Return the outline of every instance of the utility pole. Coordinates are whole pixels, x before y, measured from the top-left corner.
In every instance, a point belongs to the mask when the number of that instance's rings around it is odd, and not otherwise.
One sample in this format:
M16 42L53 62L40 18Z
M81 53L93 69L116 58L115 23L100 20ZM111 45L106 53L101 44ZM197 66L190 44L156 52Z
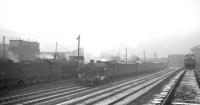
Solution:
M5 36L3 36L3 58L5 58Z
M79 65L79 61L80 51L80 35L76 38L78 41L78 56L77 61Z
M127 48L125 48L126 54L126 64L127 62Z
M57 41L56 43L56 54L57 52Z
M56 47L55 52L54 59L56 59L57 51L57 41L56 43Z
M144 61L143 66L145 70L146 68L145 64L146 60L146 54L144 49L143 53L144 57L144 59L143 63Z
M154 61L157 61L157 57L158 59L157 54L158 53L154 53L153 55L154 57Z
M146 54L144 49L143 53L144 59L144 63L146 60Z

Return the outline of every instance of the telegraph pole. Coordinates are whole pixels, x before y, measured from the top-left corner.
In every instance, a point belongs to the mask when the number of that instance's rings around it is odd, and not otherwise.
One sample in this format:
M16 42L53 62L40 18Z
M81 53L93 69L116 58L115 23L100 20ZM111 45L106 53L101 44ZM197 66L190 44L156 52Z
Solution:
M146 60L146 54L144 49L143 53L144 57L144 63Z
M153 54L154 58L154 61L157 61L157 53L155 53Z
M144 49L143 53L144 57L144 65L143 63L144 69L146 69L145 63L146 61L146 54Z
M3 58L5 58L5 36L3 36Z
M126 64L127 62L127 48L125 48L126 52Z
M57 51L57 41L56 43L56 47L55 52L54 59L56 59Z
M79 63L80 50L80 34L77 38L78 42L78 57L77 62Z
M56 43L56 54L57 52L57 41Z

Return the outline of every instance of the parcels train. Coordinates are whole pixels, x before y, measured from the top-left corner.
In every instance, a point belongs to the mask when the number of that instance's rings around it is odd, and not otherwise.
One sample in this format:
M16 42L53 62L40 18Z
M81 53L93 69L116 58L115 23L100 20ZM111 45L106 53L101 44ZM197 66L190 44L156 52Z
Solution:
M77 63L71 62L67 62L64 60L53 60L55 59L44 60L28 61L24 61L18 62L16 63L8 59L2 58L0 58L0 87L10 87L18 85L29 84L33 84L38 83L51 81L63 78L71 78L76 76L77 75L77 71L75 70L77 67Z
M79 75L79 80L81 84L89 86L98 84L104 82L108 80L113 80L114 78L118 78L122 76L130 76L134 74L138 74L143 73L152 72L154 71L163 69L167 67L167 63L163 63L145 62L135 62L129 63L111 62L100 62L94 63L93 61L87 64L80 70Z

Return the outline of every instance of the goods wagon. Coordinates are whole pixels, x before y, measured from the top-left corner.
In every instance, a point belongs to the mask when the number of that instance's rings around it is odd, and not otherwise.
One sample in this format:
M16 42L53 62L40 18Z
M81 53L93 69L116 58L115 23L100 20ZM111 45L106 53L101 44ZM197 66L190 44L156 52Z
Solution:
M185 63L185 68L190 69L194 69L196 65L195 55L193 54L186 54L185 56L185 60L184 65Z
M184 55L180 54L177 54L173 55L169 55L168 58L168 66L170 67L174 67L183 68L184 66L184 57L185 59Z
M78 67L77 63L73 63L75 62L71 63L66 63L62 65L60 69L61 71L60 70L61 73L60 78L69 78L78 77L77 72L77 67ZM78 65L81 66L81 64Z
M21 80L22 74L22 63L15 63L8 59L0 58L0 87L4 86L5 85L19 84Z
M110 80L121 77L122 76L128 76L134 74L142 73L146 72L150 72L161 69L163 69L168 66L167 65L166 63L154 63L150 62L140 63L122 63L100 62L97 63L91 62L87 64L82 68L79 73L79 79L81 84L87 85L91 85L98 84L107 80Z
M26 84L35 83L39 82L50 81L53 77L52 69L51 65L47 62L42 60L38 61L32 62L29 61L27 62L23 62L21 75L22 75L23 82Z
M44 82L51 81L64 78L71 78L77 76L76 67L77 69L77 63L70 63L63 60L44 60L28 61L24 61L16 63L8 59L2 59L1 57L0 62L0 87L8 87L16 85L28 84L32 84Z

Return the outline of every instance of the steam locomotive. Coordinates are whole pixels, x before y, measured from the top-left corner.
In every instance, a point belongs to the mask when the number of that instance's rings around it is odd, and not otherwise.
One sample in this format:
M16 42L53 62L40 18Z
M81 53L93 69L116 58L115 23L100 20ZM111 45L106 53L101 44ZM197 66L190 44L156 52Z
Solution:
M186 54L185 57L184 62L185 68L190 69L194 69L196 66L196 62L195 55L193 54Z
M76 69L78 65L74 62L67 62L64 60L59 60L49 59L43 60L39 59L34 61L29 61L13 62L13 61L6 58L0 58L0 88L5 87L10 87L18 85L28 84L32 84L46 82L55 80L63 78L68 78L77 77L77 73Z
M134 74L137 74L147 72L152 72L158 70L163 69L167 67L167 65L166 63L162 63L146 62L137 62L139 63L134 62L130 63L116 62L98 62L94 63L94 61L91 61L91 62L87 64L82 68L81 69L78 75L80 83L84 85L91 86L98 84L99 84L108 80L112 80L112 79L121 77L122 76L130 76Z

